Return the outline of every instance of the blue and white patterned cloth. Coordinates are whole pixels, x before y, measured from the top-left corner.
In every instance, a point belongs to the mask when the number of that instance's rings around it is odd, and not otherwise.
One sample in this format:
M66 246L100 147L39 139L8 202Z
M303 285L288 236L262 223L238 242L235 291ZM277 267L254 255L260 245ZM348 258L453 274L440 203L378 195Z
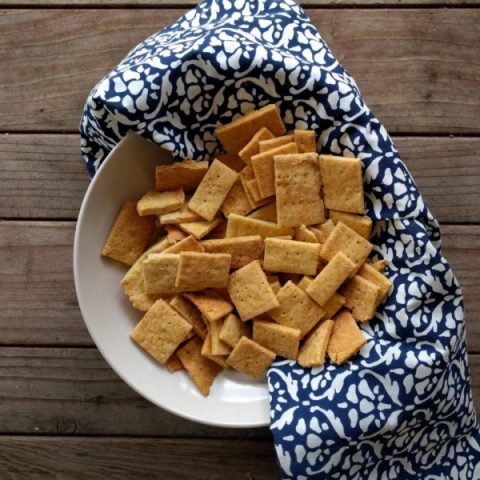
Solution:
M362 158L368 215L377 222L374 234L375 255L388 261L387 274L395 284L391 294L370 323L360 325L368 341L358 356L342 367L327 364L321 369L303 369L293 361L277 361L268 373L271 410L271 428L282 474L284 479L480 479L480 437L473 405L468 371L462 296L458 283L441 253L439 226L428 210L388 134L364 102L353 79L337 61L304 12L294 0L208 0L132 50L124 60L94 88L89 96L81 123L82 151L91 177L113 147L130 131L134 131L170 150L180 158L210 159L221 149L214 135L214 126L228 122L236 115L270 103L277 104L288 128L307 128L317 130L319 151Z

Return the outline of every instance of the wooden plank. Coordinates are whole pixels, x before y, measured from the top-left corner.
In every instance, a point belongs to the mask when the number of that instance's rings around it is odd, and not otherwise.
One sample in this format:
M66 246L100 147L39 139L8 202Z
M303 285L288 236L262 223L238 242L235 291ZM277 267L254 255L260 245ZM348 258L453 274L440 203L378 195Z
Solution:
M43 135L5 134L0 137L0 218L52 218L72 219L76 218L85 191L89 182L79 151L79 135ZM466 138L396 137L394 140L434 215L442 223L480 223L480 138Z
M14 479L81 479L86 478L93 480L134 478L135 479L171 479L194 480L202 479L221 480L228 478L232 480L271 480L279 477L272 441L245 441L206 439L171 439L91 438L13 437L0 437L0 462L2 469L3 478Z
M34 222L2 221L0 225L0 315L0 344L37 345L93 345L84 325L76 301L71 268L71 262L74 222ZM463 288L465 299L469 345L470 351L480 352L480 324L478 320L480 313L480 226L460 226L444 225L442 229L443 237L443 250Z
M55 435L118 435L172 437L196 437L272 439L268 427L255 429L225 429L205 426L177 417L146 401L127 386L109 367L96 349L84 348L79 349L61 348L24 348L2 347L0 351L0 387L1 391L0 414L0 433ZM469 360L474 397L478 414L480 412L480 355L470 353Z
M480 65L476 60L477 46L480 42L480 9L427 9L367 9L309 9L308 14L342 62L355 77L368 103L384 122L391 133L406 132L480 133L479 111L480 93L474 80L480 76ZM100 11L93 9L15 9L4 11L0 16L0 49L2 53L2 67L0 75L0 131L60 131L77 129L86 96L95 83L117 63L131 48L150 34L177 19L186 10L178 9L108 9Z

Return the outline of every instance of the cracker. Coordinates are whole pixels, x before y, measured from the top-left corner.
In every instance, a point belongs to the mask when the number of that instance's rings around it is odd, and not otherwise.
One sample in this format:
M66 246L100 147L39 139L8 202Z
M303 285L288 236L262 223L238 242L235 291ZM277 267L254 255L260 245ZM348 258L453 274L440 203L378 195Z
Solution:
M299 152L294 142L288 144L280 146L271 150L255 155L251 158L251 163L255 177L257 180L260 194L262 198L266 198L275 195L275 185L274 156L279 155L294 154Z
M191 325L162 299L158 299L134 328L130 335L133 340L154 358L164 365L170 356L190 332L192 329Z
M250 329L248 324L240 320L235 314L231 313L224 319L222 327L219 334L219 339L223 342L228 345L233 349L242 336L250 337Z
M225 149L229 153L238 153L251 139L260 128L265 127L274 135L277 136L284 134L286 130L285 126L281 118L277 108L273 103L269 105L236 118L233 122L216 128L215 133Z
M366 279L358 275L357 275L344 284L339 293L345 297L345 307L351 311L353 316L357 321L362 322L370 320L374 316L377 305L377 300L380 290L378 286Z
M294 138L293 134L289 134L278 137L272 139L259 142L259 153L262 153L284 145L290 143L294 143Z
M247 192L248 190L250 196L252 197L255 202L258 202L262 200L262 196L260 193L257 180L256 179L252 179L247 182Z
M183 251L187 251L204 252L204 248L202 246L194 237L190 235L184 238L165 249L163 253L179 253Z
M303 276L301 280L297 283L297 286L303 290L306 290L309 285L313 282L313 278L309 276Z
M178 242L185 239L188 235L183 231L175 225L167 225L166 224L165 229L167 233L167 239L170 245L174 245Z
M228 369L229 365L226 362L226 356L214 355L212 352L212 340L210 331L205 338L202 347L201 352L202 356L203 356L214 362L224 369Z
M335 211L331 209L329 215L331 220L335 223L341 221L350 228L355 231L360 235L368 240L370 238L372 231L372 221L369 217L348 213Z
M219 337L221 331L223 326L223 319L215 321L209 323L209 332L211 336L212 354L215 355L227 355L231 352L232 348L227 344L222 341Z
M276 223L277 221L276 206L276 202L271 203L266 205L256 210L248 215L249 218L254 218L271 222Z
M185 195L183 189L175 189L177 190L161 191L163 192L153 191L147 192L137 203L137 211L140 216L151 215L158 215L174 211L181 208L185 202Z
M188 373L202 394L205 396L209 395L211 386L215 378L222 370L222 368L211 360L201 355L202 346L202 342L198 337L194 337L177 351L177 355Z
M388 264L387 260L383 259L380 259L382 260L378 260L371 263L372 267L376 269L377 271L382 272L384 271Z
M183 369L183 365L176 354L177 353L173 353L168 359L165 365L166 365L167 369L172 373L179 370Z
M238 341L238 342L227 359L227 363L233 368L249 376L255 380L259 380L276 357L275 353L269 350L250 339L244 336Z
M304 225L300 225L300 226L295 228L295 231L294 240L299 241L310 243L319 243L319 241L315 233Z
M354 262L357 267L360 267L365 261L372 250L373 246L370 242L348 227L343 222L339 221L332 232L327 239L320 253L321 257L327 260L331 260L336 253L340 251L342 252Z
M337 312L344 306L345 302L345 297L336 292L323 306L325 312L324 319L332 319Z
M332 232L334 230L335 226L334 222L332 220L328 219L323 223L319 226L320 231L322 232L326 242L326 240Z
M147 256L147 257L143 262L145 292L150 295L172 295L183 290L175 286L177 271L180 259L179 254L163 253L155 253Z
M253 261L230 275L229 281L227 289L231 299L235 306L243 322L268 311L278 306L279 303L260 265L259 261Z
M161 225L172 224L176 224L190 222L198 221L203 219L199 215L191 211L185 203L181 208L181 209L176 211L160 215L159 220Z
M255 320L253 323L253 340L269 350L280 356L288 359L295 360L298 354L301 334L300 330L283 325L278 324L274 322Z
M230 270L231 258L231 254L217 253L189 252L181 251L179 266L177 270L176 287L191 290L202 290L208 288L219 288L226 287Z
M365 210L361 161L357 158L351 158L328 155L320 155L320 165L324 199L326 208L346 212L363 214Z
M384 300L388 292L392 286L392 281L383 274L373 267L375 266L366 263L358 270L358 274L362 277L376 285L379 289L376 300L377 306Z
M236 237L256 235L260 235L262 238L275 237L287 235L293 235L294 231L293 228L280 226L272 222L270 222L253 218L240 216L235 214L231 214L228 219L226 237Z
M207 290L202 292L188 293L183 295L196 306L207 320L209 322L215 321L220 319L232 312L233 308L232 304L215 292L210 290Z
M155 189L158 191L163 191L172 190L180 188L185 192L193 191L199 184L206 173L208 169L208 161L183 160L183 161L165 165L157 165L155 168L155 178L156 176Z
M320 249L320 244L300 242L293 240L286 240L274 238L265 238L264 270L276 272L294 273L308 275L316 275Z
M317 224L324 221L324 206L320 194L320 170L318 164L318 155L313 152L293 155L277 155L274 160L277 215L277 222L281 225L297 227L303 224L308 225Z
M138 215L135 201L127 201L122 206L116 218L101 252L102 256L108 257L131 266L141 255L145 249L154 229L154 217L142 217Z
M331 298L346 279L353 273L356 268L355 264L344 254L341 252L337 252L333 258L329 262L315 278L311 284L307 287L306 291L319 305L323 306Z
M197 189L188 203L188 207L207 221L212 221L220 209L225 199L239 176L236 172L217 160L214 160L210 167Z
M343 364L353 356L358 353L362 346L365 345L366 341L353 316L347 310L343 310L333 318L333 325L327 348L327 354L333 363L339 365Z
M274 135L266 127L262 127L240 151L238 155L246 164L250 164L250 160L252 156L259 153L259 142L265 140L274 138Z
M231 213L235 213L239 215L247 215L253 209L246 192L240 180L238 178L225 199L222 206L222 211L227 218Z
M241 182L248 199L252 208L257 208L272 202L272 198L266 198L259 201L255 201L251 195L247 185L250 180L256 179L251 165L246 166L239 174L239 178Z
M208 330L201 313L191 301L181 295L176 295L170 300L169 305L179 313L184 318L192 325L193 330L201 339L205 339Z
M220 154L215 156L215 160L216 159L228 167L237 172L239 172L246 167L246 163L237 155L233 154Z
M211 221L204 220L195 222L184 223L177 225L180 229L193 236L198 240L199 240L206 236L213 230L222 223L221 218L216 218Z
M289 280L281 289L277 294L277 299L279 303L278 307L268 312L268 314L275 322L300 330L302 338L324 317L324 310L308 296L306 292Z
M231 255L231 269L237 269L243 267L252 261L260 259L263 255L263 241L261 236L257 235L211 240L206 240L202 242L202 246L207 253L225 253Z
M324 364L327 347L330 337L334 322L331 320L324 320L318 327L317 326L303 343L300 349L297 360L300 365L305 368L316 368L320 367Z
M296 143L299 153L317 152L316 136L315 131L311 130L302 130L296 129L293 134L294 138L294 142Z

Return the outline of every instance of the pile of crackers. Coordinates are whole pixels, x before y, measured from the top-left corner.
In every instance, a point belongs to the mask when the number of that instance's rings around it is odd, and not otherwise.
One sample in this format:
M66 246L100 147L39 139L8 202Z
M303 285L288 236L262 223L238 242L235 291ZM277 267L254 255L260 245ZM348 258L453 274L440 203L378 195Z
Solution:
M189 160L155 167L155 191L147 192L139 201L128 201L122 206L101 254L131 266L121 282L133 306L146 313L131 333L131 338L155 359L173 371L185 369L203 394L208 395L215 377L224 369L232 368L259 380L277 356L296 361L305 368L323 366L326 356L335 364L345 364L366 342L358 323L370 320L393 284L382 272L386 261L370 259L372 222L365 214L361 163L359 159L317 154L315 131L299 130L288 133L275 105L268 105L217 129L216 134L227 153L217 156L212 163Z

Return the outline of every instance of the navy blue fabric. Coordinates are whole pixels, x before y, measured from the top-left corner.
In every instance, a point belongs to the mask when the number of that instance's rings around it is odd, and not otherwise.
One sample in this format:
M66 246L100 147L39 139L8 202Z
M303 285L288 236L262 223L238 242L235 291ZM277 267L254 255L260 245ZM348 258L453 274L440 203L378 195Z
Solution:
M375 255L388 261L387 273L395 286L371 322L360 325L368 341L355 359L340 367L327 363L322 368L304 369L292 361L278 360L268 372L271 412L271 428L282 474L284 479L480 479L480 437L471 396L461 290L450 268L442 256L440 232L388 134L364 102L352 77L342 68L304 12L294 0L270 1L247 0L225 1L207 0L178 20L133 49L122 62L93 89L86 104L80 128L82 153L91 177L114 146L132 130L172 151L179 158L209 159L222 150L214 135L215 126L229 122L237 115L273 102L278 106L288 128L307 128L317 130L319 151L362 159L368 216L376 221L373 240Z

